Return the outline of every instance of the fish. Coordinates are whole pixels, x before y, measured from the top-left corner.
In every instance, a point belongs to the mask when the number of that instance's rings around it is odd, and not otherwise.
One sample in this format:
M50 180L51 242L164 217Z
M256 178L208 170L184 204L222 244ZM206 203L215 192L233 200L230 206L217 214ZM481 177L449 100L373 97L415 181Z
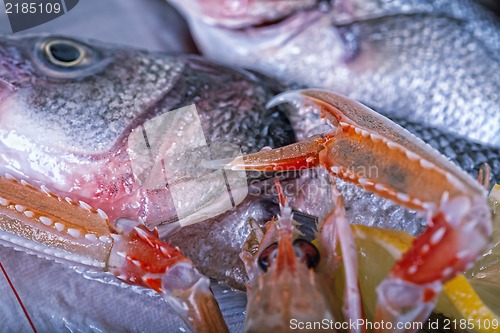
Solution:
M184 315L186 326L194 330L213 329L222 321L212 295L203 294L205 305L191 313L185 311L187 303L192 302L189 295L179 296L178 291L208 290L208 282L178 248L160 240L154 228L169 225L179 212L168 197L176 186L190 191L189 182L198 181L204 186L202 195L197 198L183 194L181 207L192 213L208 198L208 206L218 198L219 191L213 192L211 173L204 179L186 171L201 169L194 158L207 147L226 142L241 142L240 151L254 151L262 145L281 145L295 140L293 131L284 110L265 110L265 103L275 92L251 73L214 64L198 57L162 54L55 35L41 35L0 36L0 237L1 243L27 253L77 266L84 271L110 271L123 281L166 294L171 307ZM165 184L153 171L155 165L146 171L143 166L155 146L174 145L175 137L182 137L183 144L207 142L201 146L191 146L188 152L174 149L172 160L195 164L182 164L182 176ZM36 323L44 328L43 319L51 316L52 310L48 309ZM10 270L12 253L0 261ZM157 124L169 126L166 132L154 130ZM170 167L166 155L162 155L159 162ZM116 285L116 280L98 277Z
M312 88L322 88L337 92L357 100L385 114L441 128L479 142L496 146L500 146L500 76L487 74L500 71L500 21L496 15L478 2L469 0L447 1L384 1L380 0L362 1L352 0L330 1L277 1L169 0L186 18L196 42L202 54L218 61L256 70L284 81L297 83Z

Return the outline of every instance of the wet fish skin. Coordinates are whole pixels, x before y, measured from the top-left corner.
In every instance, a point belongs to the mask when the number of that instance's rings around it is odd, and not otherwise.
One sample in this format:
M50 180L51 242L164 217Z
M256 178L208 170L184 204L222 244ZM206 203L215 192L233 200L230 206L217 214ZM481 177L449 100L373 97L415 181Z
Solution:
M126 149L127 138L131 131L146 121L171 110L195 103L207 142L228 142L239 145L244 154L264 147L292 143L296 139L284 109L265 110L265 103L276 93L258 78L250 73L217 65L194 56L175 56L104 45L97 42L84 43L76 40L88 55L88 64L70 69L57 68L49 63L43 53L43 43L60 37L37 35L30 37L4 37L0 39L0 155L2 174L9 172L20 178L27 176L62 196L85 201L94 207L104 209L111 219L122 217L137 218L141 216L148 225L153 226L175 217L169 199L168 190L150 191L140 188L134 179Z
M353 0L335 1L328 12L301 9L283 21L266 27L252 26L237 29L214 24L209 14L192 11L180 1L169 0L186 14L197 43L203 53L209 57L228 63L255 69L289 82L295 82L312 87L322 87L341 93L370 105L387 114L442 128L487 144L500 146L500 76L487 74L500 71L500 21L495 15L476 2L468 0L448 1L361 1ZM256 2L261 6L271 8L273 0Z

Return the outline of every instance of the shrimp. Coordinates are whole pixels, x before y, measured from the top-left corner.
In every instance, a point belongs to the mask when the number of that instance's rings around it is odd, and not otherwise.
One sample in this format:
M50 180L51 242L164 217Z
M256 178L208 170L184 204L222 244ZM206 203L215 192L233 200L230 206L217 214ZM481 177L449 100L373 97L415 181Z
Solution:
M248 299L245 332L286 332L302 329L317 331L327 328L337 331L335 323L345 323L347 318L352 322L363 318L357 278L357 255L354 240L346 216L341 196L337 196L335 208L329 216L318 226L317 247L302 238L296 226L291 209L279 183L276 179L276 188L278 192L280 204L280 215L266 224L264 230L253 220L249 221L252 231L244 245L240 256L245 265L249 280L247 287L247 295ZM335 291L333 287L333 271L339 267L342 261L344 265L346 280L346 293L343 300L346 305L341 313L337 305ZM337 248L338 238L342 252L341 261ZM362 332L359 330L351 330L351 332Z

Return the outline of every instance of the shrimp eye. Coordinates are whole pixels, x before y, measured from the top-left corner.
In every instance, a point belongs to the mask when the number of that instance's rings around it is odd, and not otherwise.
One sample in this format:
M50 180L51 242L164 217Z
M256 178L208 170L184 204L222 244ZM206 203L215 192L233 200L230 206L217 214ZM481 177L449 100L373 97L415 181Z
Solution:
M54 65L64 67L72 67L80 64L85 57L85 49L75 42L68 40L64 40L53 40L45 44L44 51L45 56L49 62L50 62Z
M296 239L293 244L296 256L301 261L306 263L309 268L314 268L318 265L320 258L319 252L315 246L310 242L303 239Z
M263 272L267 272L268 269L271 265L273 260L275 260L277 256L278 250L278 244L279 243L275 242L262 251L258 259L258 264L261 269Z

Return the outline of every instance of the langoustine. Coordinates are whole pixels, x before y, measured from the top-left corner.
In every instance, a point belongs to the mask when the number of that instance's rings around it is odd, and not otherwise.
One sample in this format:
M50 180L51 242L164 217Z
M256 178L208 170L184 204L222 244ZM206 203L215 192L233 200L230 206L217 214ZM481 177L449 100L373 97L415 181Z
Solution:
M38 36L2 37L0 47L0 172L1 243L44 257L101 271L110 271L125 282L153 289L166 296L191 329L202 331L227 330L209 287L209 282L177 248L159 239L157 232L147 229L176 219L176 210L172 205L168 186L160 189L142 186L133 170L127 149L129 134L149 120L190 103L196 102L208 142L223 141L231 132L231 138L242 142L241 149L251 151L253 144L281 144L294 139L288 121L277 112L264 112L254 118L241 110L260 109L271 93L250 74L217 66L194 57L177 57L127 49L111 48L66 37L39 35ZM248 133L233 133L234 127L261 121L267 118L271 135L258 129L247 139ZM222 86L221 76L252 94L231 100L232 93ZM184 202L194 212L202 202L186 198ZM221 113L225 124L223 128L209 118ZM203 199L214 200L213 192L207 190ZM200 139L186 136L185 141Z
M282 94L271 101L270 105L288 101L299 107L317 111L332 125L333 130L321 138L314 138L288 146L236 158L225 166L234 169L272 171L297 170L322 166L331 174L406 207L426 212L428 225L424 233L418 237L411 248L396 264L389 275L379 286L375 320L392 323L395 328L399 322L422 321L428 317L445 282L470 266L486 246L492 231L490 210L487 203L485 190L473 179L410 133L359 103L327 91L315 90L301 90ZM370 166L376 167L376 172L370 172Z
M252 226L252 231L242 249L241 258L245 265L249 278L247 289L248 300L245 332L292 332L296 330L320 331L326 330L334 332L346 330L352 332L364 332L362 325L352 330L346 329L364 318L357 278L357 259L356 248L346 215L342 199L335 188L332 194L336 195L335 209L317 226L316 245L304 239L297 227L298 222L294 221L292 211L279 182L275 181L280 203L280 212L276 219L269 220L262 230L253 220L249 221ZM339 269L342 262L344 266L346 286L344 297L344 306L341 310L338 301L342 296L336 294L334 283L335 270ZM312 328L306 327L304 323L316 323ZM342 257L337 249L342 248Z

